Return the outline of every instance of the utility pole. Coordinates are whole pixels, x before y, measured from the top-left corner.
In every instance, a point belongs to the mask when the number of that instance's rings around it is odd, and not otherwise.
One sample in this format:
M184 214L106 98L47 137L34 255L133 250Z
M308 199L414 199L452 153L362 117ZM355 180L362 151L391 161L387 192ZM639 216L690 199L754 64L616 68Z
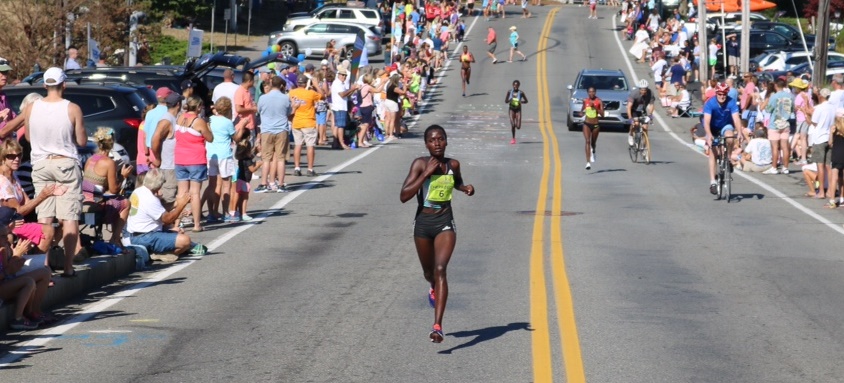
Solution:
M826 74L828 54L829 22L830 0L820 0L819 4L816 34L815 50L816 60L812 78L813 86L817 89L823 86L826 79Z
M706 0L698 0L698 39L700 51L699 62L699 80L701 87L701 96L702 98L708 82L709 75L708 60L708 43L706 25Z
M750 55L749 51L750 35L750 0L742 0L742 12L741 16L742 20L740 47L740 61L739 78L744 73L749 72L749 63Z

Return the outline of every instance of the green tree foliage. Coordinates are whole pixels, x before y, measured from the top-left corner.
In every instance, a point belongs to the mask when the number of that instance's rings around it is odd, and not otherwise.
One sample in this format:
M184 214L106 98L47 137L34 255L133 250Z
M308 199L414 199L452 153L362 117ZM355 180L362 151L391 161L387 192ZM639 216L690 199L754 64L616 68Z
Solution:
M152 16L165 22L165 24L186 24L191 22L201 15L207 12L211 9L211 5L214 0L147 0L149 5Z

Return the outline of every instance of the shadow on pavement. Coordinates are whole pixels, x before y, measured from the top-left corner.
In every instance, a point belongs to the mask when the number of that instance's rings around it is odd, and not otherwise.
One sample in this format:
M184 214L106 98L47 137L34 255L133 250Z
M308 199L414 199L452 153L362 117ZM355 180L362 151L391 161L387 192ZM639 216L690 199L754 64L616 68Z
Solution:
M616 172L625 172L628 170L624 169L603 169L605 170L600 170L590 173L593 174L607 173Z
M746 199L752 199L761 200L765 198L765 194L752 193L748 193L746 194L732 194L732 197L731 202L740 202Z
M461 344L450 349L439 351L438 354L450 354L454 351L465 348L471 347L483 342L498 338L511 331L521 330L534 331L529 328L529 323L525 322L518 322L516 323L511 323L505 326L496 326L467 331L460 331L447 334L448 336L452 336L458 338L463 338L474 337L474 338L465 343Z

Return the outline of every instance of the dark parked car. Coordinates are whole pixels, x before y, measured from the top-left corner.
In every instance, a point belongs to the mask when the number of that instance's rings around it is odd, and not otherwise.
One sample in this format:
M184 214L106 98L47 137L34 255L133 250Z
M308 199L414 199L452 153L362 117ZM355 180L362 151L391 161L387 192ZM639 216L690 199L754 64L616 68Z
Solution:
M762 72L770 76L771 79L775 79L781 76L788 76L790 72L795 76L801 76L812 73L812 69L808 63L804 63L796 66L786 71L774 71ZM839 70L844 68L844 61L833 61L827 63L827 71L834 70Z
M756 56L768 51L789 51L802 50L802 47L800 47L785 36L775 31L766 31L750 30L750 42L749 53L751 57ZM717 53L717 62L716 71L722 72L724 67L724 56L726 53L726 48L722 40L722 35L718 34L715 38L719 46L723 47ZM741 32L735 32L726 35L735 34L738 41L741 41Z
M180 93L180 85L185 80L190 80L196 85L195 94L203 96L206 107L210 108L211 90L206 84L205 77L211 72L220 67L233 68L240 72L265 65L271 62L281 62L295 65L299 62L294 58L284 56L280 54L269 55L253 61L245 57L218 52L213 54L210 53L188 62L184 67L176 66L109 67L91 68L66 71L67 80L82 84L96 84L100 85L115 84L124 84L128 86L145 87L152 89L167 87ZM23 82L34 85L43 83L43 72L38 72L26 77ZM148 92L144 92L145 97L149 96Z
M756 30L773 31L778 32L790 39L799 46L802 47L802 41L800 31L795 26L785 23L766 21L758 21L751 24L751 29ZM804 35L808 49L812 49L815 46L816 38L815 34L804 34ZM829 38L828 49L835 50L835 38Z
M116 142L124 147L133 161L136 156L137 131L142 121L141 116L146 103L138 88L116 85L75 85L69 82L64 91L64 97L79 106L83 113L85 126L88 135L90 136L100 127L108 127L114 129ZM10 106L13 110L18 110L24 97L31 93L37 93L46 96L46 89L42 86L27 86L4 87Z

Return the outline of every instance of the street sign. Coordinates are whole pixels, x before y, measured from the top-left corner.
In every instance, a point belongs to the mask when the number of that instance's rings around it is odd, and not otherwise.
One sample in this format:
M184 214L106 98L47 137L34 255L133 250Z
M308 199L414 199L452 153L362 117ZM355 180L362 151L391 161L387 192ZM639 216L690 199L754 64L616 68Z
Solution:
M225 21L229 21L231 18L231 8L227 8L225 9L224 10L224 19Z
M189 33L189 44L187 54L188 57L200 57L202 53L202 44L204 32L199 29L192 29Z

